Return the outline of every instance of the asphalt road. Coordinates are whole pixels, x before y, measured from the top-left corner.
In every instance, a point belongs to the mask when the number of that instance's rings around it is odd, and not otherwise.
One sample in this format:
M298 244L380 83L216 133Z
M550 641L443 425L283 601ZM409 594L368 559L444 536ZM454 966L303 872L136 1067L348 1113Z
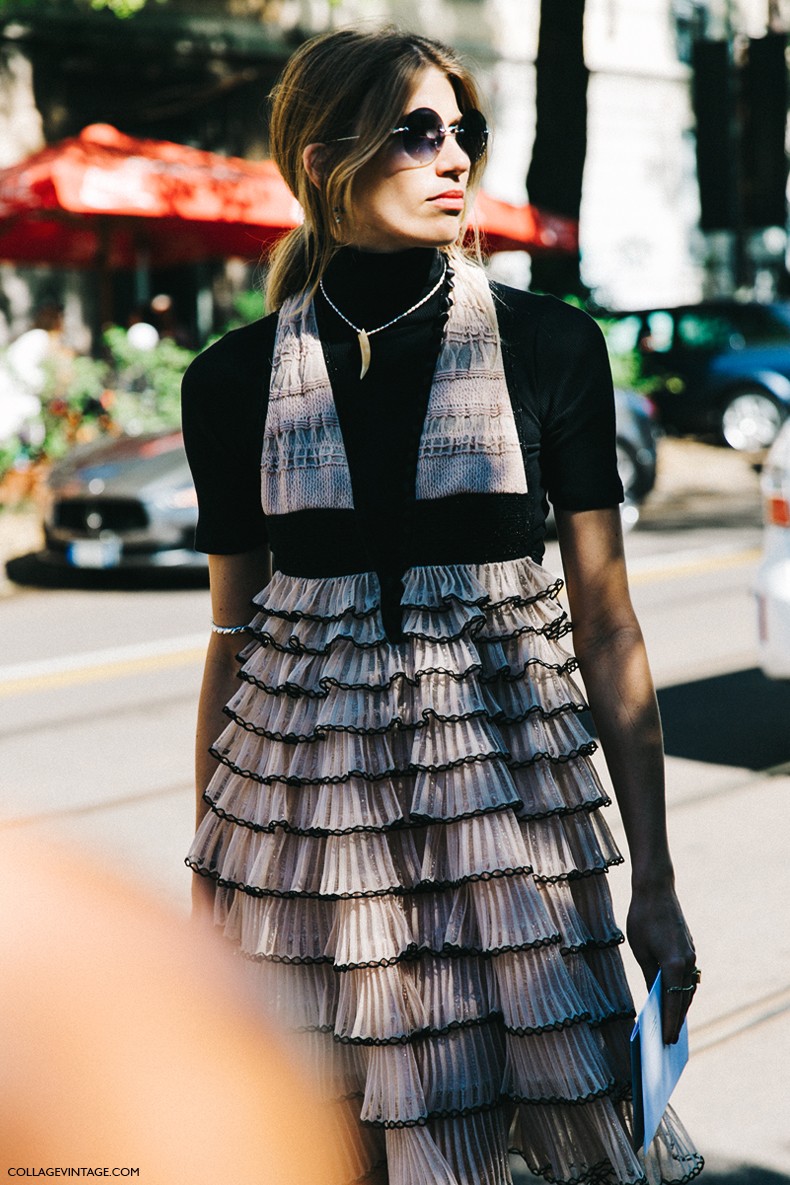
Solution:
M790 787L790 685L771 684L756 670L751 586L760 542L756 504L747 482L742 496L723 506L717 491L686 505L664 494L627 542L633 594L648 642L665 722L670 827L681 895L697 942L704 980L692 1014L692 1059L676 1094L677 1108L709 1160L710 1175L750 1185L783 1185L790 1180L788 1097L790 1053L790 933L785 906L790 897L788 798ZM181 862L192 830L192 729L209 613L205 588L89 587L48 588L22 587L0 602L3 644L0 672L0 762L4 785L1 830L76 842L185 910L190 879ZM614 869L612 882L621 920L627 907L628 872ZM631 960L628 971L639 1000L644 992ZM556 549L550 548L547 563L556 567Z

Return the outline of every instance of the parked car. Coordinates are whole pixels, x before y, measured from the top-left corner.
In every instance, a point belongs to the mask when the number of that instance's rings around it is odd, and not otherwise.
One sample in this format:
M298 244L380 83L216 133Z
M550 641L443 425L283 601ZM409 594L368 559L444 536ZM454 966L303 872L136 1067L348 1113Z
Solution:
M722 301L703 304L607 314L609 346L616 353L638 350L643 377L656 383L650 393L663 429L675 434L712 435L736 450L758 451L771 445L790 410L790 308L784 305Z
M657 456L655 422L655 411L650 401L631 390L615 389L617 463L625 494L625 500L622 510L623 525L627 530L638 522L640 505L655 485Z
M763 469L761 481L763 500L764 532L763 556L757 573L755 585L758 625L758 650L760 666L769 678L790 679L790 421L782 429L767 457Z
M193 538L197 517L197 502L180 431L123 438L80 446L54 467L49 477L44 522L45 548L40 557L44 562L84 569L180 568L205 569L206 556L194 550ZM656 452L649 402L632 392L616 392L618 462L626 491L623 523L629 527L638 517L638 506L655 482Z
M207 566L206 556L194 550L194 531L197 520L197 501L180 431L134 436L80 446L54 467L49 477L44 521L45 549L40 558L46 562L86 569L173 567L203 569Z

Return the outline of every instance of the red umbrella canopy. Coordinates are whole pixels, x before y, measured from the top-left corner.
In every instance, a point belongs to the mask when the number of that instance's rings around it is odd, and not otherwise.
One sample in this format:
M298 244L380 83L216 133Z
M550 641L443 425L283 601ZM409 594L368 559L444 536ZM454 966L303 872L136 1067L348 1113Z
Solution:
M129 268L145 262L161 267L238 256L256 260L273 240L302 221L302 211L273 162L226 157L172 142L134 139L103 123L87 126L79 135L42 150L17 165L0 172L0 260L70 267ZM531 206L513 206L480 193L476 202L476 217L486 251L525 249L530 251L575 252L578 248L578 224L572 220L548 215Z
M134 267L147 251L156 267L238 255L255 259L269 242L301 221L301 210L272 161L250 162L164 141L134 139L104 124L96 124L0 173L0 259L25 263L41 263L80 268L99 264L112 268Z
M474 219L480 231L484 251L488 253L506 250L527 250L531 253L576 254L579 248L579 228L577 220L546 212L530 204L516 206L492 197L484 192L479 192L475 201Z

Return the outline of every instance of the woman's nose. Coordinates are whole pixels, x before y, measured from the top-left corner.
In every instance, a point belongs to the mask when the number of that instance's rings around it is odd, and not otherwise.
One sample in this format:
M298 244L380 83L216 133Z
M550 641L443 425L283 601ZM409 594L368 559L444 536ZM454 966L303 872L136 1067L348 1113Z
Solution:
M440 175L451 174L458 174L469 171L471 164L470 158L459 145L455 133L447 133L442 148L436 160L436 170Z

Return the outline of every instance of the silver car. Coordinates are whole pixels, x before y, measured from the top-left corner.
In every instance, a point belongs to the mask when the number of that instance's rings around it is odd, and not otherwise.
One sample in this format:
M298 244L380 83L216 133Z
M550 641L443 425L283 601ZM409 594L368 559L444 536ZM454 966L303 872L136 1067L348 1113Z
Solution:
M197 499L179 430L93 443L78 447L53 468L49 478L44 519L45 549L40 558L48 563L83 569L187 568L206 569L207 557L194 550L194 532L197 520Z

